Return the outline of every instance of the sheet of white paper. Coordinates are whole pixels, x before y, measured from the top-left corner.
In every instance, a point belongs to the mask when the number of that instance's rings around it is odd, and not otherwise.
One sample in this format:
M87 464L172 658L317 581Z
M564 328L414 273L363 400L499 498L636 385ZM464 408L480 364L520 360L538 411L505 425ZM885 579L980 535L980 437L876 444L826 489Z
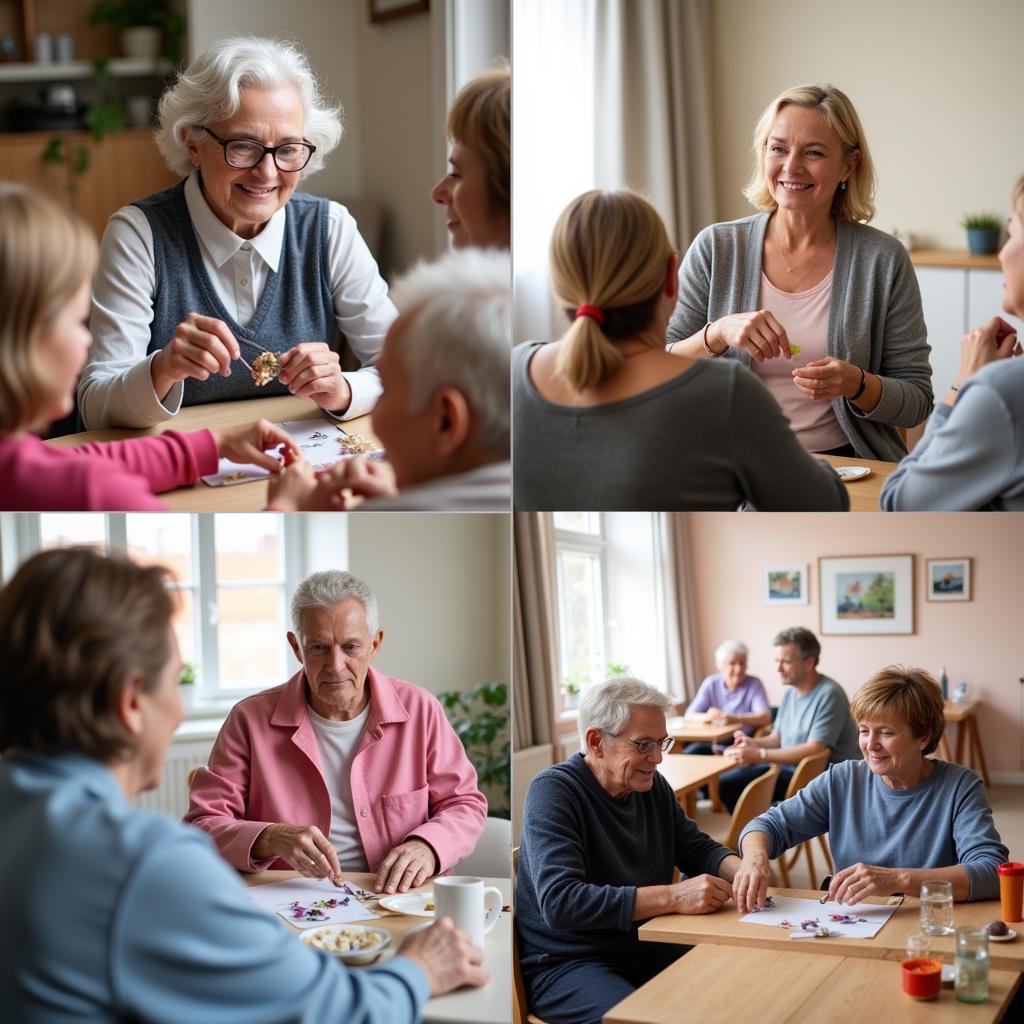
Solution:
M847 938L872 938L888 920L896 908L895 904L884 906L866 903L843 905L833 902L821 904L818 900L775 895L774 900L775 908L752 912L741 918L741 922L799 930L805 921L816 921L818 925ZM861 919L855 922L834 921L830 915L841 915Z
M317 470L331 465L348 454L340 447L340 440L347 435L331 422L321 419L283 422L279 425L294 438L306 460ZM252 464L240 464L223 458L219 460L218 472L201 478L204 483L214 487L263 479L269 476L268 471Z
M299 929L371 919L381 916L361 905L353 893L361 887L343 880L342 887L336 887L329 880L301 878L248 887L247 894L252 903L280 916ZM308 916L311 910L319 911L312 917ZM332 901L336 902L334 907L327 905Z

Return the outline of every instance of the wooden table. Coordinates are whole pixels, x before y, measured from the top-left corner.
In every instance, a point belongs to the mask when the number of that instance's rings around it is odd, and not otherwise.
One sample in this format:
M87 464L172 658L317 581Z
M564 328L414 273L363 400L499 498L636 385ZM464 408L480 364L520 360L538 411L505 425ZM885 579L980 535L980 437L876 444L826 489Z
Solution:
M944 722L958 724L955 762L967 765L981 774L985 785L990 785L988 773L977 725L975 712L981 702L974 700L957 703L947 700L944 705ZM938 750L940 757L947 761L952 761L945 732L940 740ZM964 760L965 737L968 742L970 762Z
M667 735L682 743L714 743L731 742L734 733L740 726L735 724L723 726L716 725L696 717L676 716L667 719Z
M490 983L480 988L463 989L438 997L429 999L423 1010L423 1021L432 1024L511 1024L512 984L511 968L512 948L512 913L502 911L497 922L485 939L485 966L491 977ZM384 929L392 936L392 942L377 962L394 955L395 950L407 933L415 927L424 924L424 918L398 914L379 908L381 918L363 923ZM252 886L301 877L296 871L270 870L257 875L243 874L244 883ZM485 884L498 887L506 904L511 904L511 880L507 878L484 878ZM372 873L344 872L345 879L361 887L370 888L375 877ZM296 933L302 932L280 917L282 926ZM429 891L432 886L429 880L425 885L409 891L417 892Z
M675 1024L682 1020L726 1022L755 1020L769 1024L816 1022L823 1024L875 1024L896 1019L902 1024L945 1024L949 1022L998 1022L1021 980L1018 973L990 969L989 1000L981 1005L958 1002L952 988L944 988L935 1000L920 1003L903 993L899 963L804 953L795 957L771 950L723 948L700 944L606 1013L603 1024ZM681 1000L685 998L685 1018L681 1013Z
M876 512L880 510L879 499L883 484L887 478L897 467L899 463L848 457L821 455L813 453L815 458L822 459L834 467L847 466L866 467L872 470L870 475L861 479L845 482L850 496L850 512Z
M738 766L730 759L714 755L701 755L669 754L664 756L657 769L669 783L690 818L696 817L696 791L703 785L712 783L723 773Z
M242 425L263 418L279 423L288 420L323 419L331 423L331 418L309 399L290 396L213 403L183 407L177 416L151 427L142 429L114 428L89 431L53 439L46 443L61 446L69 446L94 441L109 441L157 434L169 429L188 431L205 427L216 428ZM194 485L161 494L160 499L173 511L191 512L214 511L260 511L266 504L267 480L262 480L219 487L210 487L200 481ZM365 415L340 424L345 433L359 433L377 443L371 432L370 415Z
M639 928L640 940L691 944L704 943L721 946L756 948L790 952L795 950L825 955L897 961L905 959L907 935L919 930L920 914L918 898L906 897L880 931L870 940L840 937L792 941L787 930L772 926L740 923L741 916L731 901L717 913L705 915L666 915L652 919ZM997 970L1024 971L1024 938L1019 937L1013 942L989 944L990 967ZM955 925L984 925L1001 917L999 900L958 904L954 906ZM947 963L953 963L955 943L953 935L931 938L931 957ZM822 895L819 891L769 888L769 893L816 899ZM867 900L885 904L885 898Z

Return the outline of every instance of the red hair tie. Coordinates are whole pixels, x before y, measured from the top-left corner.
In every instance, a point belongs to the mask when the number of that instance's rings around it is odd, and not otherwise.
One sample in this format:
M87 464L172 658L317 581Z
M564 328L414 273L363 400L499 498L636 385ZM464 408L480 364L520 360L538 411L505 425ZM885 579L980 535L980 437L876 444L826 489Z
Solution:
M587 304L580 304L575 311L575 318L586 316L590 317L596 321L599 326L604 324L605 316L602 310L598 306Z

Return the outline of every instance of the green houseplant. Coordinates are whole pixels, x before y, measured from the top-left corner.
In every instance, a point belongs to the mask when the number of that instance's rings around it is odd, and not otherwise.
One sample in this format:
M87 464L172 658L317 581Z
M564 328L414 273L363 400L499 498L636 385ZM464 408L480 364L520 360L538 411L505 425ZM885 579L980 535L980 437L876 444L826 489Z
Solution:
M565 708L572 709L578 707L580 695L585 687L612 678L628 675L630 670L628 665L610 661L605 664L603 676L599 679L594 679L584 670L576 667L561 680L560 688L565 698Z
M994 254L998 249L1000 235L1003 223L1003 219L993 214L982 213L965 216L961 224L967 231L969 249L972 254L979 255Z
M184 19L169 7L167 0L97 0L90 14L90 25L108 23L119 35L123 52L128 57L154 58L162 54L175 62L180 56L180 43L184 28Z
M480 788L499 794L503 803L496 806L491 800L488 814L492 817L510 818L510 783L511 769L508 688L506 684L497 682L486 682L464 691L446 691L438 694L438 698L477 772Z

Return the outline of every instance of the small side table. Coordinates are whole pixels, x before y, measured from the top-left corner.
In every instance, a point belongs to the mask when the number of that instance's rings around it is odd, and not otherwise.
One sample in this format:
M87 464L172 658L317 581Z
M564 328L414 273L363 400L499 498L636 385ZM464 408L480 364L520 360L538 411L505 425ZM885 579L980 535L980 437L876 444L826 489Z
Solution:
M956 703L946 700L944 707L944 717L946 724L958 723L955 760L951 755L945 732L940 740L938 748L939 755L945 760L967 765L980 773L986 786L990 783L976 720L976 711L981 701L973 700ZM965 739L967 741L969 761L964 760Z

